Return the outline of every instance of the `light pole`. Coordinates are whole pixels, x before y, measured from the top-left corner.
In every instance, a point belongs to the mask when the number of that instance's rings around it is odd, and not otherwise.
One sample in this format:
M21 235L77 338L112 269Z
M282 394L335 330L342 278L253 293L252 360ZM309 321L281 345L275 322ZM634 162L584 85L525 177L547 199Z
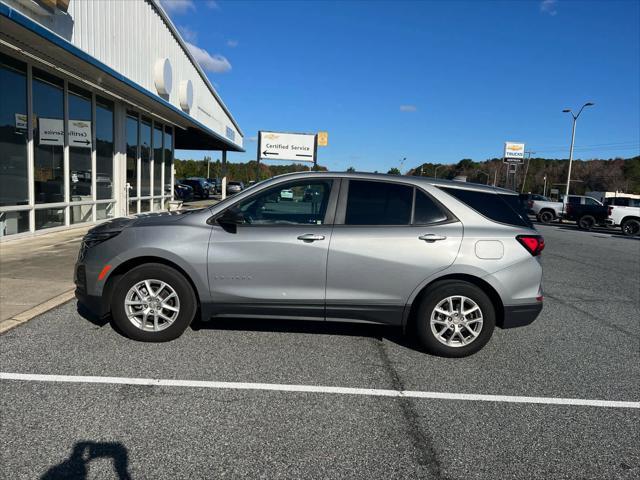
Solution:
M566 187L565 200L562 205L568 200L571 178L571 174L573 154L575 137L575 133L577 120L585 107L593 106L595 104L591 102L586 102L581 108L577 114L574 114L571 109L564 109L562 113L569 113L573 116L572 133L570 151L568 171Z
M434 176L434 178L437 178L437 172L439 168L443 167L443 165L439 165L435 167Z
M489 180L489 174L483 171L479 170L478 171L477 173L481 174L486 175L487 179L486 185L487 184L488 186Z
M546 196L546 190L547 180L547 176L545 173L544 178L543 195L544 196Z

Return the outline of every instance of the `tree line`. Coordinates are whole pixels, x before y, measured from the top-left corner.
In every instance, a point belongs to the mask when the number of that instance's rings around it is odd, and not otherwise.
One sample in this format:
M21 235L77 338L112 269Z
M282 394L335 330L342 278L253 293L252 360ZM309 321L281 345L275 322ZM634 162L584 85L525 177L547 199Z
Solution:
M619 191L629 193L640 193L640 155L629 159L618 158L610 159L574 160L572 167L572 178L571 193L582 194L589 191ZM437 167L437 177L451 179L462 174L470 182L494 184L494 178L497 186L506 186L506 177L507 167L501 158L494 158L476 162L468 157L453 164L447 164L426 162L411 169L405 175L435 176ZM517 191L543 193L546 178L546 194L553 188L558 188L562 192L566 183L568 160L562 159L531 158L518 167L516 178ZM258 163L254 161L240 163L226 162L226 176L233 180L247 182L254 180L261 180L285 173L311 170L311 164L291 164L287 165ZM203 160L175 160L176 178L199 177L207 177L207 162L209 162L209 178L220 177L224 174L221 160L212 161L208 156ZM394 166L387 173L401 175L400 170ZM317 170L326 171L327 167L317 166ZM346 171L355 171L354 167L349 167Z

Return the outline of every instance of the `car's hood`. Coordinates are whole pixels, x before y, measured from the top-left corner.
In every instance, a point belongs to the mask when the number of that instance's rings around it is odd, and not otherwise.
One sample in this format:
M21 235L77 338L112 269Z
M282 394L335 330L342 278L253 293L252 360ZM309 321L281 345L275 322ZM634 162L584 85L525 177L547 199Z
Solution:
M145 213L123 217L116 218L100 224L90 230L90 233L113 231L120 231L126 228L134 227L140 227L164 225L176 222L182 219L186 216L202 210L202 208L197 210L184 210L172 212Z

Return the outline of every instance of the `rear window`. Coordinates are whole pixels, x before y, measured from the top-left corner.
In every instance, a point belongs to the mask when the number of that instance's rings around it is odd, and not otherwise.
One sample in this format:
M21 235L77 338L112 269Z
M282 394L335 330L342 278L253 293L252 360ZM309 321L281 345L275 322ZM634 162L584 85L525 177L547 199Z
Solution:
M350 180L348 194L345 224L350 225L410 225L413 197L413 187L392 183L354 180Z
M494 221L505 224L531 228L532 224L524 210L518 195L486 192L446 187L439 187L440 189L453 196L482 215Z

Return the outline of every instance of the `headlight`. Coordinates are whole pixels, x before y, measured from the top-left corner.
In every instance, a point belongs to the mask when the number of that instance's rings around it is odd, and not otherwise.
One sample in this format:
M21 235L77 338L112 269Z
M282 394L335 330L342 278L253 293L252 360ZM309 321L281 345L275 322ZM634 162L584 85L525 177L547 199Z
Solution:
M86 248L90 248L112 238L118 235L122 231L107 231L103 232L88 233L83 240L83 244Z

